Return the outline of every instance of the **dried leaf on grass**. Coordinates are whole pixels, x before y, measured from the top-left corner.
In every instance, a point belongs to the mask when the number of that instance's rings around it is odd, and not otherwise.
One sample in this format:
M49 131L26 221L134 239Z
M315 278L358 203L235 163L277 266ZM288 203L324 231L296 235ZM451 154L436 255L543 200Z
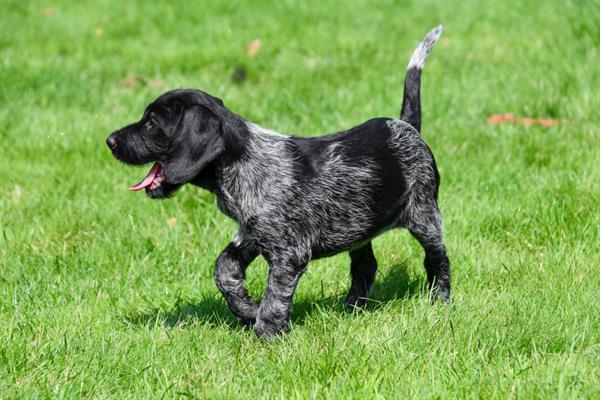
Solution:
M488 123L496 124L513 123L519 123L528 126L536 125L547 126L553 126L568 123L567 120L544 118L518 117L513 116L511 113L506 113L502 114L495 114L488 117L487 120Z
M131 89L137 86L147 86L156 89L165 89L166 85L165 81L161 79L156 79L148 80L140 76L128 75L121 83L122 87L127 89Z
M251 57L255 56L258 53L262 46L262 43L260 39L255 39L249 44L246 50L246 54Z
M172 217L166 219L166 224L172 228L176 226L177 222L176 218Z

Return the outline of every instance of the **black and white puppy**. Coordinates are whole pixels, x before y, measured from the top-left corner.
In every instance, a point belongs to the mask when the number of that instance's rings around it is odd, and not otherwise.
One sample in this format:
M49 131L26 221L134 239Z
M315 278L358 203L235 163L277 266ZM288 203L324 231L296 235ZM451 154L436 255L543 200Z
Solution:
M141 120L112 133L106 142L116 158L128 164L154 163L149 175L130 190L144 190L152 198L166 198L187 182L215 192L221 210L240 225L237 234L217 259L214 279L234 315L244 324L253 326L259 338L269 339L290 328L289 316L295 289L310 260L348 251L351 259L351 286L345 303L352 307L364 305L375 278L377 265L370 241L378 235L393 228L407 228L424 248L426 273L434 296L448 302L450 295L450 266L442 238L442 220L437 204L439 176L433 155L421 136L420 77L425 59L442 32L441 25L426 35L414 52L408 65L400 120L385 118L372 119L349 130L313 138L301 138L275 133L243 119L226 108L222 101L199 90L173 90L162 95L147 107ZM267 288L258 306L243 286L246 267L260 254L268 261L270 270Z

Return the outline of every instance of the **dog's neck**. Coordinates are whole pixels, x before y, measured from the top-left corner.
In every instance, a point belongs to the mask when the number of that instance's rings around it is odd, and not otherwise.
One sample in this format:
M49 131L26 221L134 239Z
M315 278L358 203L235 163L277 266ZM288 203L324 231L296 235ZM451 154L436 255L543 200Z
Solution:
M272 197L281 195L292 183L291 170L292 158L288 156L288 143L289 137L279 134L253 123L246 122L247 128L244 151L240 157L233 160L223 157L215 163L193 183L214 192L218 198L218 203L221 210L240 224L254 216L268 212L265 208L267 204L272 204Z

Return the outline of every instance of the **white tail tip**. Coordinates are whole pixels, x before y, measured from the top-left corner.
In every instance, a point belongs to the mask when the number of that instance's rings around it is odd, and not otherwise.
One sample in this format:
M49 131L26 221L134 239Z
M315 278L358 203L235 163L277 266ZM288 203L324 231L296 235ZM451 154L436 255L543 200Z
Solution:
M417 47L413 53L408 65L407 69L414 68L423 69L424 63L426 58L434 44L437 42L440 37L443 30L443 25L439 25L429 32L422 40Z

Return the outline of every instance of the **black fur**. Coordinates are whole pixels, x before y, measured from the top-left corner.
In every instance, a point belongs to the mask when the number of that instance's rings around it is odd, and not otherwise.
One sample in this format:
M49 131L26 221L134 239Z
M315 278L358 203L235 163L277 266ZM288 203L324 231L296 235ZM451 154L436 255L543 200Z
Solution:
M401 119L412 125L417 131L421 132L421 112L420 89L420 83L421 69L414 67L408 69L404 89L404 99L401 110Z

